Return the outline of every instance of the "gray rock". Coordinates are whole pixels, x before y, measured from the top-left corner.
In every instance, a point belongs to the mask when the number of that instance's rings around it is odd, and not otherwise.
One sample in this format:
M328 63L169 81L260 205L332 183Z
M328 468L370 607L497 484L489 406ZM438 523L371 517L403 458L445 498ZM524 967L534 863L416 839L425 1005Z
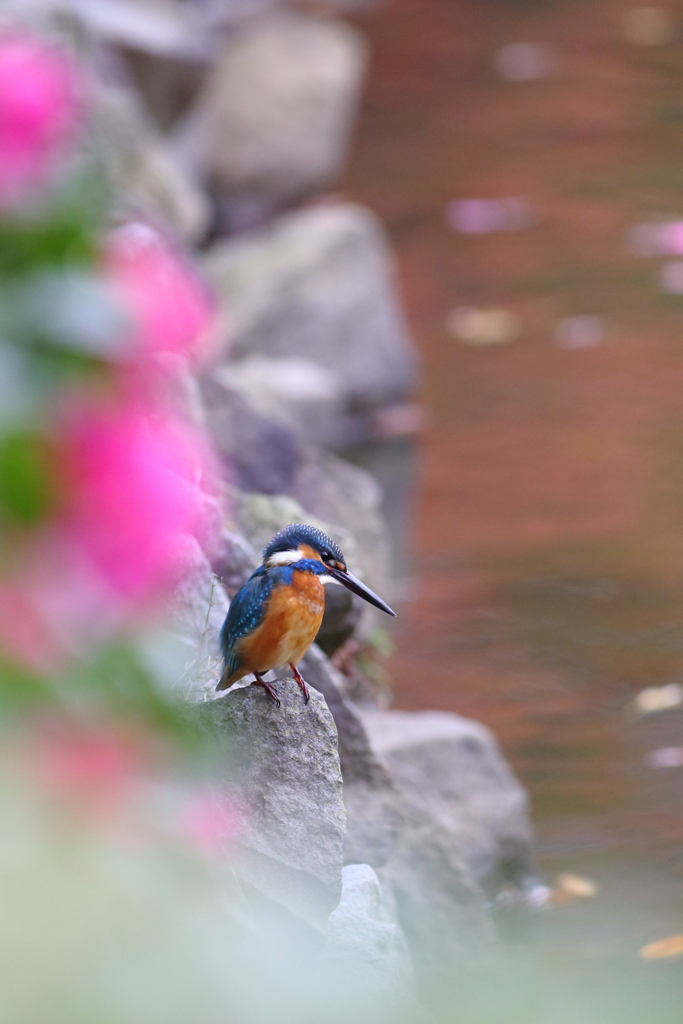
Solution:
M103 72L96 94L97 125L100 148L118 195L121 216L132 217L142 215L171 228L186 242L195 242L205 234L211 217L210 204L202 191L176 158L141 106L135 90L119 75L108 75Z
M295 522L307 523L320 529L329 534L344 550L353 565L357 568L355 544L352 538L345 530L329 524L308 513L294 499L284 495L273 496L253 493L247 494L233 490L232 497L234 515L241 532L252 547L260 553L273 536L286 525Z
M223 528L216 554L212 561L212 567L231 599L259 564L261 560L260 556L242 535Z
M236 526L259 553L277 530L292 522L307 522L324 530L339 543L353 572L390 603L394 598L391 583L391 567L388 536L381 511L381 491L369 473L328 453L313 448L285 424L265 417L253 409L240 394L225 388L210 377L201 381L208 428L223 465L226 479L238 489L233 498ZM340 600L335 602L340 615L349 621L359 617L360 631L365 635L378 626L387 627L387 617L358 598L351 609ZM338 636L345 629L339 622Z
M327 657L332 657L354 634L358 630L362 615L361 602L342 586L327 586L325 593L325 610L321 626L316 637L316 643Z
M313 928L324 929L328 916L339 903L345 818L335 724L322 696L312 689L310 702L306 705L296 684L291 680L277 684L282 706L278 709L263 690L252 686L234 691L201 707L202 718L217 734L227 769L226 775L231 796L244 811L240 835L236 871L245 882Z
M361 33L346 24L294 14L276 13L244 24L232 34L176 138L176 144L184 159L218 188L244 203L287 200L316 190L332 181L342 171L367 59L367 45Z
M244 524L247 538L259 549L270 539L267 532L278 523L277 530L293 520L282 517L296 512L291 500L284 513L279 510L280 497L288 496L319 520L335 523L355 540L364 569L373 578L366 581L376 589L382 585L387 574L388 550L385 528L381 513L382 494L379 487L369 473L328 453L315 448L284 422L256 410L238 391L224 386L210 376L200 380L206 421L216 449L224 465L226 478L242 492L273 497L271 514L266 514L267 501L259 502L266 516L263 527L256 521L257 541L252 536L252 514ZM344 546L344 541L336 537L347 557L351 554Z
M387 767L374 751L360 711L345 698L343 680L320 651L313 646L302 663L302 675L325 696L338 728L340 758L344 779L344 798L347 814L347 829L344 844L344 863L369 863L377 872L384 888L395 902L397 917L407 937L420 983L427 987L445 976L457 965L472 959L490 945L493 934L482 892L469 869L460 832L433 813L427 801L404 792Z
M345 865L342 874L342 891L340 903L329 918L326 941L320 963L321 967L353 979L354 990L361 1000L383 995L391 1003L402 1004L406 999L415 1000L413 969L405 937L400 927L392 918L383 896L379 880L374 870L367 864Z
M187 535L179 549L175 575L178 581L168 602L170 630L163 640L165 658L174 666L174 688L188 701L193 703L213 699L221 671L218 640L220 630L229 607L227 596L221 584L212 571L208 559L194 537Z
M216 449L222 461L226 479L244 492L255 492L268 495L287 493L292 487L305 457L303 441L287 425L259 414L236 391L225 388L210 378L205 378L200 382L206 411L206 421Z
M357 781L345 786L344 797L348 820L344 851L345 862L370 862L395 900L399 921L407 937L420 983L427 987L448 976L455 966L473 960L491 944L493 934L483 895L471 874L456 834L434 815L425 803L411 800L389 776L383 780L376 778L371 782Z
M371 749L368 735L358 710L346 697L343 678L315 643L301 662L300 669L307 682L323 694L337 726L339 755L344 781L347 787L356 782L383 785L389 782L389 774Z
M363 470L328 453L309 449L288 492L311 514L328 523L333 523L353 539L353 550L348 550L342 545L345 555L355 563L364 581L390 604L395 597L391 587L391 568L387 528L381 513L381 491L373 478ZM386 627L389 622L388 617L359 599L362 613L370 613L365 622Z
M387 767L403 792L412 800L425 808L455 836L457 844L476 882L495 894L503 884L512 882L523 889L535 875L532 852L532 829L529 816L527 795L505 761L491 731L479 723L454 714L438 711L411 712L362 709L361 716L374 751Z
M420 446L416 438L404 436L375 441L366 440L362 443L341 449L337 454L344 460L365 470L379 485L382 497L380 511L386 525L390 542L392 575L400 583L397 589L404 593L409 590L412 567L412 551L415 532L415 515L416 497L420 490L419 483L421 456Z
M416 382L416 358L399 304L391 256L379 221L368 210L351 203L329 202L282 216L266 228L215 245L206 256L205 266L223 305L230 328L225 351L234 360L258 354L276 358L302 358L327 368L340 383L347 409L356 410L401 401L411 394Z
M198 381L191 372L186 358L177 353L155 353L153 359L159 369L159 384L162 390L162 400L180 419L200 431L206 431L206 417Z
M191 59L205 59L212 53L212 38L199 18L193 5L172 0L37 0L43 8L66 12L78 18L86 29L100 40L153 54ZM20 7L24 0L17 0Z
M199 242L205 234L211 219L210 202L177 162L169 148L158 138L151 137L132 146L126 152L122 152L117 177L120 185L130 204L172 227L185 242Z
M195 6L201 14L205 22L214 30L227 26L232 27L242 20L259 15L285 4L288 0L194 0Z
M213 27L230 26L246 18L271 10L295 5L286 0L194 0L195 5L204 16L205 20ZM306 6L309 11L317 11L323 15L365 11L374 9L378 4L378 0L310 0Z
M314 438L317 446L332 446L344 430L343 387L338 375L317 363L298 357L277 358L261 355L255 355L221 365L215 372L214 379L229 390L236 392L260 415L283 423L303 439Z

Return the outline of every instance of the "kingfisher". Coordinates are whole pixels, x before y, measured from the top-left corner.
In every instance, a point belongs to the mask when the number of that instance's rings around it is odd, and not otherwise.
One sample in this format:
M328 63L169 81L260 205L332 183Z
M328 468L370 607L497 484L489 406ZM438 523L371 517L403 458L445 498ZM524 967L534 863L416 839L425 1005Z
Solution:
M326 583L337 582L389 615L395 616L395 612L379 597L348 571L342 551L334 541L319 529L303 524L292 524L277 533L263 551L263 562L234 596L220 634L220 644L225 668L216 690L223 690L249 674L254 675L254 684L263 688L279 708L280 702L274 686L262 678L271 669L289 666L307 704L310 696L307 685L296 666L312 644L319 630L324 612Z

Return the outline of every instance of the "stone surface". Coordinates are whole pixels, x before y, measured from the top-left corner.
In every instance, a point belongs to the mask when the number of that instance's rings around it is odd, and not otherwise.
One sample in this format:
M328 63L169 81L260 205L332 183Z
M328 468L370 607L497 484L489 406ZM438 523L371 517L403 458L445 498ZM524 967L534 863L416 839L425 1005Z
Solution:
M315 643L309 650L300 664L300 669L307 682L323 694L337 726L339 755L345 786L359 782L382 785L390 780L388 773L371 749L368 735L358 711L345 695L343 678Z
M223 528L216 554L212 561L212 567L231 599L259 565L261 560L260 555L241 534L233 532Z
M175 231L185 242L195 242L205 234L211 217L210 204L203 192L175 157L165 141L146 115L135 91L119 74L111 75L103 71L96 93L96 103L103 154L114 185L117 190L121 217L145 216Z
M293 499L286 495L277 495L247 494L235 491L232 494L234 515L241 532L250 544L260 555L263 549L276 533L289 523L300 522L317 527L330 535L342 548L357 569L355 543L347 531L323 521L311 515Z
M287 425L264 416L253 409L238 392L224 387L209 378L204 378L201 383L208 427L223 465L225 478L242 491L269 495L286 493L292 487L305 457L303 442Z
M384 996L397 1005L407 999L414 1000L414 977L406 940L400 927L392 918L382 894L380 882L374 870L367 864L345 865L342 874L342 891L340 903L329 918L326 941L321 960L322 969L331 968L353 980L354 989L361 998Z
M476 956L491 943L492 932L482 892L469 870L461 833L436 815L425 800L414 798L403 790L371 746L370 737L359 710L345 698L342 678L314 645L300 666L306 681L324 694L338 729L340 758L344 780L344 800L347 812L347 828L344 845L344 863L368 863L376 870L387 894L395 901L397 918L406 934L421 985L430 986L455 965Z
M120 186L133 206L152 215L162 223L170 225L182 239L188 242L197 242L204 236L210 223L211 211L208 200L175 160L170 150L160 139L151 137L132 146L122 154L117 176Z
M416 358L399 304L392 259L379 221L362 206L333 201L282 216L267 227L215 245L208 253L204 264L224 307L230 327L230 358L238 359L257 354L278 358L302 357L328 369L340 383L348 410L361 410L403 400L413 392L416 381Z
M344 23L292 14L276 13L248 22L233 32L175 140L183 158L216 187L244 204L291 199L319 189L337 177L342 171L367 59L367 45L362 34Z
M392 893L396 903L398 918L409 942L419 980L425 987L446 976L453 966L476 958L492 941L492 932L482 892L472 877L457 835L432 813L427 804L413 800L403 792L390 776L383 779L377 776L371 781L359 780L345 786L344 797L348 820L344 856L347 863L368 862L376 869L383 885Z
M265 11L290 6L298 6L285 0L193 0L209 25L216 27L233 24L245 18L264 13ZM378 6L379 0L307 0L307 2L299 5L311 12L326 15L330 13L337 14L370 10Z
M381 510L382 496L378 485L368 473L306 443L284 423L269 419L254 410L240 394L225 388L210 378L203 378L202 385L207 424L224 469L225 478L237 487L235 517L239 530L259 553L275 532L291 522L309 522L331 534L340 545L352 571L391 604L392 600L389 541ZM364 633L387 624L387 617L360 599L354 599L354 605Z
M363 709L361 716L373 749L386 765L403 792L427 809L458 837L458 845L474 878L490 892L496 892L502 884L511 882L523 888L533 880L532 833L526 792L514 776L503 757L493 734L481 724L454 714L439 711L407 712Z
M352 538L354 550L342 549L349 560L355 563L363 580L391 605L394 597L391 587L391 568L387 529L381 513L381 493L378 485L367 472L328 453L310 450L301 465L289 492L308 512L322 520L333 524ZM369 613L367 622L387 627L390 618L359 599L364 616Z
M78 17L86 28L96 37L111 43L157 55L180 57L188 59L205 59L212 52L212 40L201 20L197 17L194 5L173 0L37 0L45 8L68 10L70 15ZM25 0L18 0L19 7Z
M325 593L325 610L321 626L316 637L316 642L325 655L331 658L354 634L358 629L361 620L362 612L360 601L345 588L341 586L327 586Z
M189 369L187 361L183 356L170 352L154 353L152 359L159 369L160 398L184 422L191 425L198 431L206 431L206 417L198 381Z
M216 732L226 764L226 787L243 812L236 871L250 886L312 927L324 929L328 916L339 903L345 818L335 724L322 695L312 689L310 702L306 705L293 679L277 684L282 706L278 709L263 690L253 686L231 691L224 697L201 706L202 719Z
M178 582L168 602L170 633L164 638L165 656L174 666L175 688L190 703L212 699L221 673L218 639L220 630L229 606L227 595L212 570L208 560L195 538L188 535L179 547L176 575Z
M275 532L291 522L309 522L331 534L342 548L352 571L391 604L392 598L388 535L381 512L382 496L378 485L367 472L313 446L281 421L266 417L252 408L239 393L220 384L210 376L201 381L207 424L227 480L237 488L235 518L240 531L259 553ZM359 599L357 605L365 631L379 624L386 625L386 617Z
M263 355L254 355L235 361L224 363L215 372L214 378L227 389L237 392L258 414L285 424L305 439L314 439L317 446L331 446L344 431L343 398L343 386L339 376L320 364L300 357L277 358Z

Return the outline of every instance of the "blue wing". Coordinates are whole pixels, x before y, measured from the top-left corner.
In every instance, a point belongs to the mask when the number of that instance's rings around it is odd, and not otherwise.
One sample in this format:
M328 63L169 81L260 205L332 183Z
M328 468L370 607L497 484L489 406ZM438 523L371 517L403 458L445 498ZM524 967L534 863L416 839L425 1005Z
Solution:
M239 642L246 636L250 635L262 622L275 581L275 574L261 565L252 575L232 599L228 612L220 633L220 644L226 669L225 676L229 679L240 667Z

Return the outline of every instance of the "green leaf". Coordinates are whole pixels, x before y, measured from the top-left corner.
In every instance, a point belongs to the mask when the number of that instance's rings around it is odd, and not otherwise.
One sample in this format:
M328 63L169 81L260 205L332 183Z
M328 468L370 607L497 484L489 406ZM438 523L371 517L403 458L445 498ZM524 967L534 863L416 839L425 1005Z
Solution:
M54 218L46 221L38 220L0 220L0 276L13 277L33 270L41 266L62 267L71 265L86 266L95 260L95 249L89 226L80 219L76 212L66 210Z
M0 514L11 523L19 525L33 525L46 517L54 504L55 492L55 476L49 449L44 439L38 435L27 433L14 433L0 439Z

